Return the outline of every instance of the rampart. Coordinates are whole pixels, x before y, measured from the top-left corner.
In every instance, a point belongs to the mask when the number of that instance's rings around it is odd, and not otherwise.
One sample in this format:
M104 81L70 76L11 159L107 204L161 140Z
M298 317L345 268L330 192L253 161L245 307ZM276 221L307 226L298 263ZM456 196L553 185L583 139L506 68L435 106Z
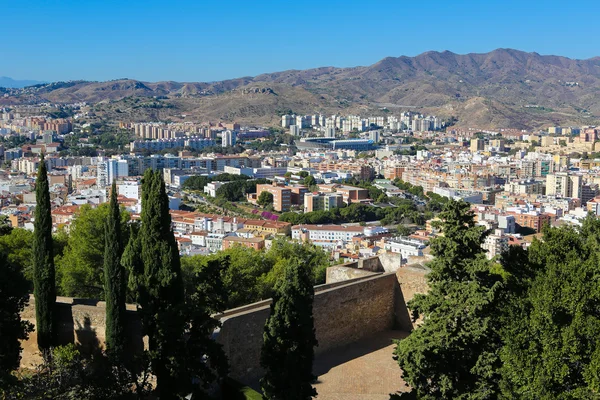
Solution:
M313 308L316 333L319 344L315 351L317 355L334 348L348 344L378 332L391 329L397 329L410 331L412 327L404 299L395 273L385 273L359 278L349 281L316 286ZM237 309L229 310L221 316L222 326L216 339L223 345L231 365L230 376L247 384L255 383L262 373L260 366L260 354L263 338L264 324L270 312L270 300L266 300Z
M405 303L416 293L427 291L424 277L428 270L421 266L390 268L396 272L374 272L387 270L376 257L359 262L332 267L346 269L351 276L353 270L360 270L357 277L346 276L345 280L336 281L315 287L315 296L313 308L316 333L319 345L315 350L317 355L337 347L349 344L378 332L393 329L410 331L414 328ZM260 356L265 322L270 312L271 299L262 301L227 311L219 315L223 326L214 335L216 340L223 345L230 364L230 376L247 384L254 384L263 372L260 367ZM58 298L59 344L76 343L85 352L104 345L105 325L105 302L67 298ZM140 322L134 305L127 305L127 314L132 352L141 351L145 344L142 335ZM41 358L37 349L37 338L34 331L23 345L22 366L32 367L40 363ZM23 313L23 318L35 324L35 305L33 297ZM389 264L396 264L393 259Z
M90 353L104 346L105 338L105 302L83 299L76 299L64 297L58 297L56 310L57 314L57 330L58 334L57 343L61 345L72 343L76 344L83 353ZM134 305L128 305L126 314L127 328L129 335L129 348L134 352L141 352L144 345L141 332L141 324ZM27 368L33 368L41 363L42 359L37 347L37 335L35 331L30 333L28 340L22 343L23 349L21 365ZM22 318L35 325L35 298L31 295L29 303L22 313Z

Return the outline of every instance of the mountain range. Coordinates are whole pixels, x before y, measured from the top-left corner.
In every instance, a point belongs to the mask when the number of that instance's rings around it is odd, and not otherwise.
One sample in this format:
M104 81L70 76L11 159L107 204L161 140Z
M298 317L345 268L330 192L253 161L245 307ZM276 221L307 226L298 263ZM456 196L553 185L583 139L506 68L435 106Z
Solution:
M9 77L1 76L0 77L0 87L5 88L24 88L24 87L42 83L44 83L40 81L30 80L16 80Z
M427 52L414 57L388 57L370 66L346 68L325 67L305 70L292 70L216 82L199 83L159 82L152 83L126 79L104 82L79 81L52 83L10 92L2 101L6 104L46 101L69 103L79 101L94 103L96 113L123 120L181 119L183 114L189 119L276 123L282 113L311 114L315 113L370 114L394 113L409 110L446 117L457 117L459 126L486 128L536 128L552 125L591 125L600 122L600 57L583 60L529 53L511 49L499 49L486 53L461 55L450 52Z

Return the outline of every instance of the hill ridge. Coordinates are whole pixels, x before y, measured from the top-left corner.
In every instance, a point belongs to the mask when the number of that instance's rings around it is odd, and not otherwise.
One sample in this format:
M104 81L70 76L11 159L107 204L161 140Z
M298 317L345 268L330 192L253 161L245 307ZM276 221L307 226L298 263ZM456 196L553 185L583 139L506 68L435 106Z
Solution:
M281 110L290 110L297 113L334 113L379 112L380 105L409 105L418 111L446 116L457 116L461 126L529 128L557 124L590 124L600 121L600 56L582 60L505 48L500 48L486 53L459 54L446 50L425 52L415 56L386 57L371 65L341 68L328 66L302 70L291 70L267 73L212 82L179 82L171 81L149 82L132 79L103 82L80 82L42 85L34 90L24 89L4 102L45 101L61 102L84 101L94 103L107 102L117 109L133 97L139 99L160 97L171 109L161 113L168 117L182 113L214 119L276 123ZM131 113L127 116L132 119L145 119L148 113ZM539 105L538 109L524 106ZM103 106L110 115L110 107Z

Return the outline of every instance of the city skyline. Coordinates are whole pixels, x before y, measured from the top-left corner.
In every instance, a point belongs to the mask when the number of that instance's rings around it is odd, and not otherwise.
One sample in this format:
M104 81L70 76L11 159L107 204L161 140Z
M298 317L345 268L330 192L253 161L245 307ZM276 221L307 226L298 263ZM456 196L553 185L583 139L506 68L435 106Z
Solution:
M95 1L82 4L68 1L58 4L33 1L6 5L7 15L28 15L27 19L6 18L4 31L15 33L0 51L0 58L6 60L0 68L0 76L46 81L83 80L100 81L127 78L150 81L210 82L291 69L306 69L326 66L345 67L370 65L386 57L413 56L429 51L451 51L459 54L487 52L497 48L512 48L546 55L557 55L578 59L588 59L599 55L592 24L579 24L576 29L550 29L552 21L578 21L581 9L592 14L600 8L599 4L586 1L571 9L550 7L548 3L510 1L502 6L464 2L458 5L434 1L425 9L417 4L391 4L365 8L360 2L331 1L323 4L310 0L297 8L285 8L273 2L245 4L235 1L217 4L197 4L187 1L180 1L167 7L156 1L109 5Z

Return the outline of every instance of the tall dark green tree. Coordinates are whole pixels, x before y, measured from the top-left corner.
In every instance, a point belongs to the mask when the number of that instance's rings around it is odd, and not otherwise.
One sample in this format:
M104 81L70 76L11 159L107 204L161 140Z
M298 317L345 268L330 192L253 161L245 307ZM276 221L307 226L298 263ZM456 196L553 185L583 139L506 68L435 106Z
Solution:
M40 350L46 357L50 355L49 350L54 343L55 335L55 312L56 294L55 271L53 248L51 207L46 164L42 155L39 165L36 182L36 206L34 214L34 234L32 250L33 254L34 278L34 289L36 312L36 325L38 346Z
M403 378L413 389L412 395L419 399L492 399L499 391L498 387L500 363L498 354L501 343L496 311L502 285L502 277L493 272L494 264L487 259L481 246L486 236L485 228L475 225L468 203L450 201L440 215L444 235L431 241L431 249L435 259L428 264L432 271L426 276L430 287L428 294L416 295L408 304L415 320L420 316L424 318L422 324L405 339L397 342L395 355L403 372Z
M265 371L265 375L261 380L261 385L265 398L269 400L306 400L318 395L312 384L316 377L312 373L312 368L314 357L314 347L318 344L314 328L313 309L314 290L313 285L313 271L307 267L308 262L293 257L286 267L284 277L278 285L271 307L271 312L266 322L264 332L264 340L261 356L261 364Z
M110 202L110 208L105 228L104 276L105 280L106 315L106 326L105 331L106 349L109 356L114 363L121 363L125 361L126 347L125 313L126 291L126 276L124 268L121 264L122 247L121 220L120 210L117 200L117 194L116 183L113 181Z
M212 339L213 332L222 325L213 315L222 312L226 309L227 297L223 282L221 278L221 270L227 267L228 259L222 260L213 259L208 261L197 269L185 280L186 308L186 334L182 336L179 348L181 353L178 357L180 367L177 375L179 392L184 394L193 393L202 398L203 390L208 388L220 377L227 376L228 366L227 358L221 345Z
M140 260L127 260L134 268L138 268L138 276L134 279L138 287L138 301L145 331L148 336L152 369L157 378L157 391L162 399L176 398L177 390L178 361L176 357L181 337L185 330L184 293L178 247L171 229L171 218L169 213L168 200L162 174L147 169L142 182L142 204L140 236L131 243L140 247ZM132 256L128 251L128 257Z
M600 390L600 277L600 221L594 216L586 219L580 229L566 226L559 228L544 228L544 241L534 241L528 250L529 265L525 268L538 273L529 273L524 281L525 296L513 309L504 337L505 343L501 353L502 365L502 389L506 398L535 399L596 399Z
M20 342L28 337L28 333L32 330L32 326L28 322L21 320L20 314L26 305L29 299L29 285L20 270L12 264L8 263L5 255L0 253L0 366L0 397L2 397L3 391L11 382L11 371L16 370L19 366L21 349Z

